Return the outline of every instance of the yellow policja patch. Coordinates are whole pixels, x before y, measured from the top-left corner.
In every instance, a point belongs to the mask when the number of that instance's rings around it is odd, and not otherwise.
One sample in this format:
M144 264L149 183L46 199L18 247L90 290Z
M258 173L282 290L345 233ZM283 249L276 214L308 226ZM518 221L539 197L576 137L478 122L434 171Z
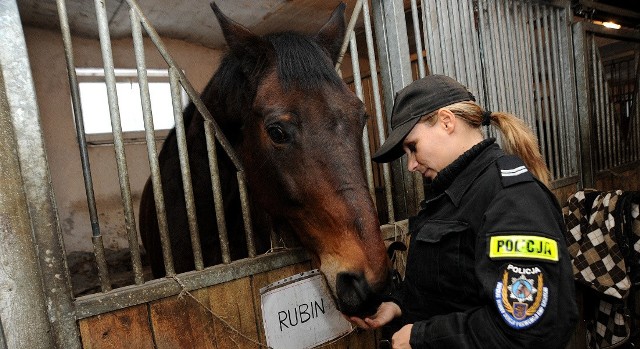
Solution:
M550 261L558 261L558 245L555 240L539 236L525 235L500 235L490 237L489 257L493 259L498 258L510 258L533 259L538 259Z

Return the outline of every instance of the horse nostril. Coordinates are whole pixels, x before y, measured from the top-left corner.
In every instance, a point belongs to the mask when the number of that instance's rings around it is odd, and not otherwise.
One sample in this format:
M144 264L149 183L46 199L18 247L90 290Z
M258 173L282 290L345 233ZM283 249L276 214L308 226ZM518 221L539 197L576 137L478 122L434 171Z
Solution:
M339 307L344 314L349 315L363 316L372 314L376 309L378 305L377 299L371 289L363 274L358 274L342 272L337 275L336 284L336 289Z

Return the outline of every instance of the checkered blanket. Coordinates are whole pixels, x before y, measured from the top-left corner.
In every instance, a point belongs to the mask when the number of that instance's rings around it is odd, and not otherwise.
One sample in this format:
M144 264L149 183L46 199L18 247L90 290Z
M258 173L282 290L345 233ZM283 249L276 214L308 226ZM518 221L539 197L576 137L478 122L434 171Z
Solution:
M620 345L629 338L630 332L626 299L634 285L640 285L640 219L638 211L640 200L640 192L624 192L620 190L601 192L593 190L584 190L576 193L569 198L563 209L563 214L567 228L565 236L572 261L575 280L590 288L598 295L591 309L585 309L585 317L587 329L587 342L590 348L605 348Z

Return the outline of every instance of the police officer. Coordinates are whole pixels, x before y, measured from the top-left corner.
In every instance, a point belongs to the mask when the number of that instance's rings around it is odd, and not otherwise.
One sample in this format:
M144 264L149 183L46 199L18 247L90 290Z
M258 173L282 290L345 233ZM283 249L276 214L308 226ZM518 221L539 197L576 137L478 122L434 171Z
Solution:
M373 156L373 160L381 163L390 162L406 154L408 170L418 172L431 181L421 212L408 220L411 237L404 282L388 301L382 303L375 314L367 318L350 318L352 322L365 329L394 326L396 330L392 338L392 348L564 348L576 324L577 311L572 270L563 235L564 226L559 205L547 187L549 174L540 154L535 136L527 126L514 116L506 113L484 111L466 88L451 78L440 75L430 75L407 86L396 95L391 121L392 129L387 140ZM493 138L483 139L482 125L493 125L502 132L503 151Z

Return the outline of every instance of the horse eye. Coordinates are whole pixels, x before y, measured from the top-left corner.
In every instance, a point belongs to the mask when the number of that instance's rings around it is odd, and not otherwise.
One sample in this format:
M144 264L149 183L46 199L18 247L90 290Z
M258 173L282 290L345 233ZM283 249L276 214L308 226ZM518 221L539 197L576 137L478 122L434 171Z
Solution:
M288 142L289 141L289 137L287 133L279 126L271 126L267 128L267 132L272 141L278 144L283 144Z

